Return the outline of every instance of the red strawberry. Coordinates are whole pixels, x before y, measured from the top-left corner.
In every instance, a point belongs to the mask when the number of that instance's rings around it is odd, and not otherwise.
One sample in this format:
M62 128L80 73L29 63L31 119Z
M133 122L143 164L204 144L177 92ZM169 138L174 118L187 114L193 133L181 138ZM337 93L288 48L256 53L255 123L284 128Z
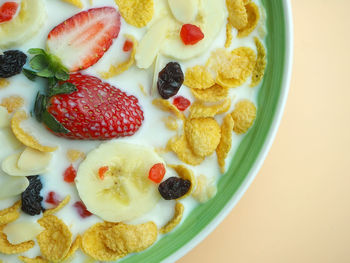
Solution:
M0 8L0 23L4 22L9 21L13 18L17 11L19 4L15 2L5 2Z
M56 119L60 123L71 132L65 133L54 133L59 136L74 139L106 140L118 137L129 136L133 135L140 127L144 119L143 112L138 103L138 99L133 96L129 96L125 93L111 85L103 82L99 79L95 77L79 73L71 74L68 82L74 84L78 90L70 94L62 94L54 96L49 100L47 109Z
M120 14L112 7L103 7L101 8L95 8L84 11L77 14L57 26L49 33L47 41L47 47L50 53L55 55L61 59L63 65L67 67L72 72L74 72L88 68L98 62L99 60L110 47L113 43L113 39L117 38L120 31Z

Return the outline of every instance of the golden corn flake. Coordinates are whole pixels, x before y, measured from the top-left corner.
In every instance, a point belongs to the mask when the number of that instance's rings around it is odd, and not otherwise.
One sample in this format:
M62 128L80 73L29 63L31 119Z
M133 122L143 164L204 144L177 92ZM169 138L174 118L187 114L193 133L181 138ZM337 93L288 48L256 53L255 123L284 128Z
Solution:
M73 5L81 9L83 8L83 2L82 4L81 0L63 0L63 1Z
M24 100L22 97L18 96L9 96L11 97L7 97L3 99L0 105L6 108L7 108L8 112L11 113L17 110L23 106L24 104Z
M119 8L119 10L122 16L128 24L132 25L139 28L146 26L151 20L154 14L154 1L152 0L115 0L115 1Z
M220 86L220 85L215 84L215 85L207 89L191 89L191 91L195 98L201 101L206 102L218 102L224 100L228 95L228 89Z
M15 245L10 243L7 239L6 233L5 235L3 232L3 230L6 225L2 225L1 227L0 225L0 253L7 254L17 254L25 252L29 250L35 246L35 242L31 240L32 241L29 241L18 244Z
M205 203L206 202L215 196L217 192L217 188L212 181L209 181L207 177L203 175L199 175L197 178L196 188L192 194L192 197L196 200L201 203Z
M243 28L241 28L238 30L238 34L237 36L238 38L242 38L248 36L256 27L260 18L260 14L258 6L253 2L251 2L246 5L245 6L248 17L248 21L247 25Z
M173 114L178 118L184 120L185 117L184 116L178 109L175 105L173 105L170 101L158 98L156 99L154 99L152 103L161 110L166 111Z
M39 256L35 258L30 258L22 256L17 257L23 262L26 263L49 263L49 261Z
M34 149L44 152L51 152L56 151L57 147L44 146L39 143L35 138L23 130L20 125L22 121L26 120L28 117L24 110L15 113L11 121L11 127L14 134L19 141L25 145Z
M225 160L231 148L232 144L232 133L234 126L234 122L232 117L231 114L227 114L229 115L226 115L221 126L221 137L220 142L216 150L219 165L221 173L225 173Z
M38 220L38 223L46 229L43 232L37 236L38 245L39 245L41 253L43 257L50 261L59 261L63 259L68 252L70 248L72 241L72 234L69 229L62 220L53 215L48 215Z
M79 160L80 159L85 159L85 153L82 152L78 150L73 149L69 149L66 154L67 158L70 162L75 162Z
M170 232L181 222L183 215L184 211L184 207L182 203L177 202L175 206L175 210L173 218L164 226L158 231L162 234L166 234Z
M135 61L135 57L136 51L138 44L137 40L132 36L130 35L125 35L126 39L130 40L133 44L133 46L129 59L117 65L111 65L108 72L102 72L101 74L102 78L106 79L114 77L118 75L119 75L127 70L133 65Z
M174 116L167 116L169 117L165 117L164 116L163 121L165 125L169 130L176 131L179 127L177 120Z
M187 180L191 182L191 185L187 193L183 196L178 199L182 199L186 197L191 194L195 186L196 182L194 174L192 170L183 165L170 165L168 166L172 168L175 170L179 177L185 180Z
M141 84L139 84L139 88L140 90L144 96L148 96L147 91L146 93L145 87Z
M237 103L234 110L231 114L234 121L234 126L233 130L238 134L241 134L246 133L253 124L256 118L256 111L257 111L255 106L251 101L247 100L244 100Z
M220 126L214 118L198 118L192 119L186 121L185 127L185 131L186 137L191 148L194 153L199 156L204 157L211 155L217 147L220 141L221 133Z
M231 52L225 49L222 48L214 50L207 62L206 66L213 72L217 74L222 74L226 77L236 77L234 68L236 64L235 65L236 56L233 56Z
M17 201L14 205L10 207L0 211L0 225L5 225L18 219L20 215L19 209L21 205L21 201Z
M229 48L231 46L233 38L233 36L232 32L233 28L232 24L228 22L226 26L226 35L225 48Z
M0 89L6 88L10 83L7 79L0 78Z
M158 232L157 225L153 222L146 222L148 223L137 225L128 225L123 223L119 223L112 227L102 233L104 242L107 247L113 251L119 252L120 254L127 253L125 254L139 252L144 250L151 246L157 240Z
M192 89L205 89L210 87L214 85L215 81L213 77L209 71L203 66L195 66L195 67L187 69L186 72L185 76L184 85Z
M177 155L180 160L187 164L196 166L200 164L204 161L204 157L198 156L192 152L192 151L185 136L183 135L179 137L177 136L169 140L168 145L169 148Z
M63 261L67 260L68 259L74 255L77 250L81 247L82 237L79 235L78 235L75 240L72 244L68 252L62 260Z
M253 70L252 76L252 80L251 87L254 87L258 85L263 78L267 62L266 59L266 51L264 46L261 42L257 37L254 38L257 50L257 60L255 66Z
M49 209L44 212L44 216L46 216L51 215L56 213L66 206L69 202L70 200L70 196L68 196L70 195L66 196L64 200L60 202L60 203L57 207L50 209Z
M89 228L82 236L82 249L86 254L90 256L96 260L103 261L114 261L119 259L127 255L126 253L121 253L117 251L114 251L108 248L105 244L105 237L103 234L109 229L116 225L115 223L102 222L104 223L98 223Z
M189 118L202 118L213 117L219 114L225 113L226 112L230 109L231 105L231 100L229 99L225 99L227 100L222 101L219 103L214 105L208 106L201 102L197 102L193 103L190 109L190 113Z
M246 27L248 23L248 15L244 4L244 0L226 0L226 3L229 14L229 18L228 19L230 24L234 27L238 29L242 29Z

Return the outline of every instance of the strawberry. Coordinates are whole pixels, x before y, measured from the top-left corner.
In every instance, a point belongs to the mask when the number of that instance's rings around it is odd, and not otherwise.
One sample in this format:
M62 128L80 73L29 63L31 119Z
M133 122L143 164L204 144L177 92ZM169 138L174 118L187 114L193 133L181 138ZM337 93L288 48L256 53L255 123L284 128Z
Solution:
M61 84L68 83L75 85L76 91L68 94L60 94L50 97L47 103L46 109L56 120L60 124L68 131L64 132L50 131L59 136L74 139L106 140L118 137L129 136L133 135L140 127L144 119L143 112L139 106L137 97L129 96L125 93L111 85L103 82L99 79L95 77L78 73L70 74L70 78L65 82L61 82Z
M47 47L50 53L58 57L64 66L69 69L70 72L74 72L88 68L98 62L99 60L110 47L113 43L113 39L117 38L120 31L120 14L112 7L102 7L100 8L94 8L78 13L57 26L49 33L47 41Z
M10 21L14 16L17 12L18 6L19 8L19 4L15 2L5 2L0 8L0 23Z

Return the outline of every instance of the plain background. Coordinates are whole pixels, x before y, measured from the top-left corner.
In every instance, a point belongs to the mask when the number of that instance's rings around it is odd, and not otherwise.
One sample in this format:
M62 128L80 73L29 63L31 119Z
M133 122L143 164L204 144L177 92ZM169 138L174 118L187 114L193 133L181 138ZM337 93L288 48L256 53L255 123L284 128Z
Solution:
M240 202L219 227L197 247L177 263L220 263L224 262L249 263L350 263L350 174L349 170L350 160L350 0L292 0L295 31L295 51L293 73L291 88L284 116L274 144L258 176Z

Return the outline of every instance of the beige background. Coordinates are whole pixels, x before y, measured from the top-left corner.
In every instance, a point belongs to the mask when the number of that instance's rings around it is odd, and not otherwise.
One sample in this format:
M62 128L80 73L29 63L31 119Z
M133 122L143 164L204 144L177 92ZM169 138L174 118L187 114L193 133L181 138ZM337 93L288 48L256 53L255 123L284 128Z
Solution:
M266 161L254 182L240 202L220 226L196 248L177 263L219 263L224 262L247 263L350 263L350 257L350 79L350 0L292 0L295 30L295 59L290 94L283 119L276 139Z

